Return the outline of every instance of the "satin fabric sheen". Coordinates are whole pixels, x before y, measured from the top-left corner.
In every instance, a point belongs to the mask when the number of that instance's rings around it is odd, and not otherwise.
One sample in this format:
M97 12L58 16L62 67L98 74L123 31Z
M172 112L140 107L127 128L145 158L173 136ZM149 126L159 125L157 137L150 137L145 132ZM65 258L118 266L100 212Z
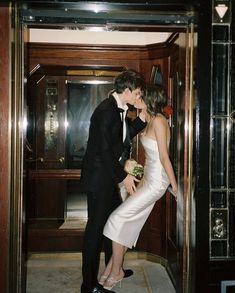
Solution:
M169 184L169 179L160 161L157 141L147 136L141 136L141 142L145 151L145 155L144 176L139 184L136 192L125 200L110 216L104 228L103 234L110 239L127 247L131 248L136 245L140 232L150 213L156 201L163 196Z

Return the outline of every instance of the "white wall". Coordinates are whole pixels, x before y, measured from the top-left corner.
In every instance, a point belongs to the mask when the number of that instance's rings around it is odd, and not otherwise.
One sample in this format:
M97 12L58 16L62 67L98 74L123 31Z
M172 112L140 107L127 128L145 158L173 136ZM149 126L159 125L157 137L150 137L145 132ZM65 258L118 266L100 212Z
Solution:
M167 40L171 33L159 32L123 32L99 31L84 31L78 30L42 29L29 29L29 42L50 43L61 43L84 44L106 44L129 45L145 45L155 43L163 42Z

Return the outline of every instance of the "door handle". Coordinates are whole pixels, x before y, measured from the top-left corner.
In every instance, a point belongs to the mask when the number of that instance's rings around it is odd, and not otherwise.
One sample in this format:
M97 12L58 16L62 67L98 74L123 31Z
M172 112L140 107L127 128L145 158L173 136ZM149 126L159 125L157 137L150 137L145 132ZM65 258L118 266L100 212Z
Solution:
M46 163L49 162L51 163L56 162L54 163L59 162L62 164L64 162L65 158L63 156L58 159L51 159L53 160L47 159L42 158L44 157L40 157L33 159L35 158L31 158L27 159L27 162L34 162L38 161L42 163Z
M38 161L42 162L45 160L41 157L37 157L39 158L29 158L25 160L28 162L37 162Z

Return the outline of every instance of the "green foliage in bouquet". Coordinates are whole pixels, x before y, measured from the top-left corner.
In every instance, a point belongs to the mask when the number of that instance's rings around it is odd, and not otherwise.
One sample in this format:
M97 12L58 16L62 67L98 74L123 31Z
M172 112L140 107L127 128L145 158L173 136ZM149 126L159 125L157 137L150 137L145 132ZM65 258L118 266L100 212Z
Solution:
M139 164L133 159L128 159L125 164L125 167L124 168L126 172L134 176L138 179L140 180L142 177L144 173L144 167L140 164Z
M141 164L137 164L134 168L132 172L132 173L137 179L141 179L142 178L144 173L144 169L142 165Z

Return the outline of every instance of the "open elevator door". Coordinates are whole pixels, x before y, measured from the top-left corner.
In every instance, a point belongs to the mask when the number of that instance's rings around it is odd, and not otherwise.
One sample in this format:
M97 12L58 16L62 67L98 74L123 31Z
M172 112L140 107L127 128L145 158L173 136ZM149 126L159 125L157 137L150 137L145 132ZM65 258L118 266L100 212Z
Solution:
M176 280L176 287L178 292L187 292L191 282L190 276L191 270L191 249L192 245L191 238L192 231L191 227L193 214L192 187L193 174L192 157L193 121L193 71L194 73L193 62L194 57L193 50L194 47L193 42L195 35L193 31L193 25L190 25L192 14L188 17L185 7L182 14L174 13L171 15L169 13L160 13L160 6L156 7L151 7L148 5L142 4L140 8L140 15L139 20L135 13L129 24L127 18L122 19L123 7L119 7L120 17L115 19L116 23L114 27L124 27L124 30L131 26L133 30L133 22L136 30L136 21L140 30L147 29L151 31L155 25L160 23L161 31L169 27L169 23L173 23L175 27L182 21L181 26L183 29L178 40L180 51L180 57L178 67L179 72L173 77L169 90L171 94L173 105L177 111L177 116L172 133L176 143L175 150L176 159L174 158L174 165L176 169L181 195L178 200L176 210L172 209L172 203L167 198L167 203L171 208L170 214L167 222L168 228L168 234L166 234L169 255L174 255L171 259L169 256L169 267L171 267L172 277ZM57 8L55 3L50 3L50 9L43 4L37 3L31 3L31 1L25 1L22 6L18 7L21 10L23 22L25 26L31 24L38 25L45 24L64 25L63 20L68 26L68 23L74 25L74 9L71 13L71 17L68 21L68 3L61 3ZM100 19L105 19L107 14L100 15L91 10L89 17L82 20L84 25L90 25L90 20L97 18L100 26ZM175 212L177 215L176 227L177 226L175 238L173 242L171 231L174 230L171 226L175 221L172 216ZM146 7L148 13L151 8L151 14L155 8L155 17L146 14ZM129 4L128 18L131 11L131 4ZM78 7L77 14L82 9ZM110 5L110 12L114 8ZM181 4L178 9L183 9ZM20 52L23 48L21 43ZM176 245L172 244L175 240ZM173 8L177 9L177 5ZM63 8L60 11L62 4Z
M195 180L194 175L193 154L194 154L196 125L195 114L195 102L196 90L195 86L196 60L197 36L195 29L194 24L189 24L184 33L180 33L177 42L179 46L179 66L172 80L173 87L172 87L174 99L173 100L173 107L176 111L173 120L173 143L171 155L173 163L177 176L178 187L179 189L177 198L176 219L176 247L174 247L171 235L171 224L167 229L167 233L168 263L177 279L175 283L177 292L193 292L194 259L195 243L195 216L194 185ZM167 210L170 210L169 202ZM174 263L174 256L176 258Z

